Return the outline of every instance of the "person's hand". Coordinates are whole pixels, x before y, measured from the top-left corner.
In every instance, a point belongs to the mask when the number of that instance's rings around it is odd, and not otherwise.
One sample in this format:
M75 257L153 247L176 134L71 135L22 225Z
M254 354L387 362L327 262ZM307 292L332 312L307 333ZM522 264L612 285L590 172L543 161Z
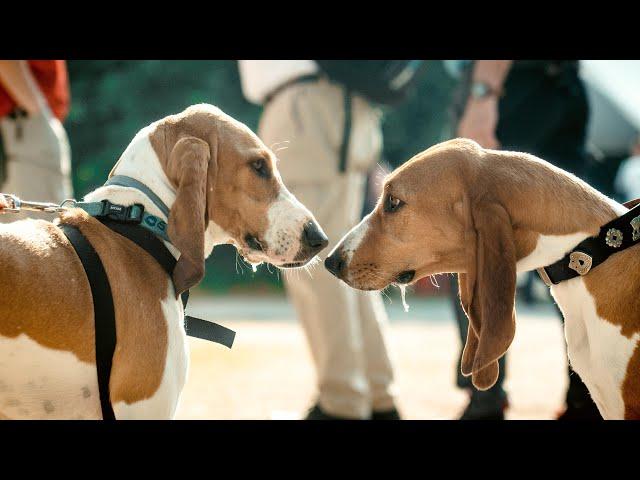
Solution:
M469 99L465 110L458 127L457 136L471 139L475 141L485 148L492 149L496 149L500 148L500 144L495 134L498 121L498 103L497 98L493 97L479 99Z
M640 137L638 137L634 145L631 150L631 156L640 156Z

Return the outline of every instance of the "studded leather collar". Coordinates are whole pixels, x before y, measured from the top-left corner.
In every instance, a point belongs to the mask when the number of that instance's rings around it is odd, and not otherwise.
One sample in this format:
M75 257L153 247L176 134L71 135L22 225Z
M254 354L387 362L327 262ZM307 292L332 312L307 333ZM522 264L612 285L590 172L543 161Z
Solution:
M561 259L550 265L537 269L540 276L547 286L551 286L566 280L587 274L614 254L624 250L640 242L640 198L623 204L631 210L601 227L598 235L586 239L577 245Z

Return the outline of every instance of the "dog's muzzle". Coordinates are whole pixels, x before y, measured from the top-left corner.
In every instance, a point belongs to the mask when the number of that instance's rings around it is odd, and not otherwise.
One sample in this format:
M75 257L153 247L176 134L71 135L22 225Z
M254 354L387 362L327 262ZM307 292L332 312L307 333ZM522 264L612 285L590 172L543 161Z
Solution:
M329 242L327 237L318 224L313 221L309 221L304 224L300 240L300 248L294 259L296 261L304 261L310 259L327 246Z

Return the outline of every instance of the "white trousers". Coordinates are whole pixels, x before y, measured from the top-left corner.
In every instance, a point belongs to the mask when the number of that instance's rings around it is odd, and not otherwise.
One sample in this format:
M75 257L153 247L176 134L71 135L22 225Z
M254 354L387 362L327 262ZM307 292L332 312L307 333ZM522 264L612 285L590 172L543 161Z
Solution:
M320 254L323 260L340 238L359 221L363 203L366 172L377 162L382 146L379 113L360 97L353 98L352 131L346 173L339 172L338 167L344 117L344 98L342 89L325 81L295 85L278 94L266 107L261 119L258 132L263 141L274 149L279 159L278 166L285 183L295 196L313 212L330 240L330 246ZM304 329L316 368L319 404L325 412L338 416L361 419L368 418L372 411L385 411L394 407L393 371L384 337L387 315L379 292L363 292L352 289L328 273L322 264L310 272L298 271L287 273L285 277L286 289ZM287 140L288 144L276 145Z

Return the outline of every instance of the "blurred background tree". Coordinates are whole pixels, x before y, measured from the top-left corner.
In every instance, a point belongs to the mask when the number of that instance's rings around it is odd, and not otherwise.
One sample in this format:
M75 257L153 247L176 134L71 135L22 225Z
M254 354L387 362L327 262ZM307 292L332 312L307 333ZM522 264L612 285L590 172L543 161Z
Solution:
M165 116L179 112L190 105L198 103L214 104L255 131L261 109L245 100L241 91L237 62L228 60L218 61L177 61L155 60L141 61L73 60L68 62L72 94L72 108L65 125L70 138L72 153L74 190L76 198L80 198L103 183L111 169L134 135L146 125ZM383 127L385 146L382 158L394 168L431 145L445 138L448 125L447 110L453 82L444 70L441 62L431 60L412 100L385 112ZM276 269L261 266L255 274L237 258L234 247L225 245L216 248L207 262L207 273L202 286L223 293L245 288L250 281L253 292L281 290L282 286Z

